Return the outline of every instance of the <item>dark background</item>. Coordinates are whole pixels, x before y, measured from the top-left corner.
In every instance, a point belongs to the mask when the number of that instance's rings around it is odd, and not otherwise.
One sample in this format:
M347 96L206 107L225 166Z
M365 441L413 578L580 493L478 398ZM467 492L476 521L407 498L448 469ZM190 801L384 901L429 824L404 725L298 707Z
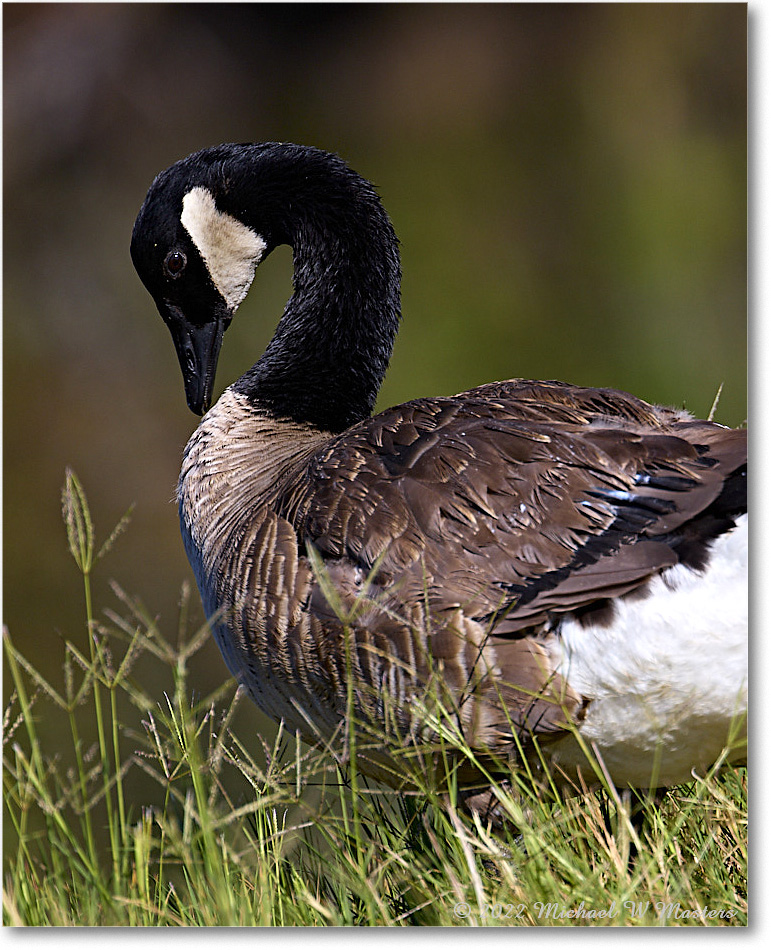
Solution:
M337 151L378 186L402 242L404 322L379 406L421 395L453 393L483 382L517 375L623 388L706 416L722 382L718 421L741 425L746 414L746 5L708 4L437 4L309 5L17 4L4 6L4 620L18 644L55 683L61 683L62 638L84 645L82 585L67 551L59 504L65 466L72 465L86 488L101 539L134 501L132 525L94 575L96 609L119 606L107 583L113 577L142 600L168 636L174 635L180 586L191 575L182 549L173 497L181 450L197 421L188 413L172 342L132 269L128 246L133 220L154 175L179 157L219 141L290 140ZM224 343L217 394L258 357L290 292L291 255L284 247L264 264ZM195 669L203 691L222 680L225 668L211 643Z

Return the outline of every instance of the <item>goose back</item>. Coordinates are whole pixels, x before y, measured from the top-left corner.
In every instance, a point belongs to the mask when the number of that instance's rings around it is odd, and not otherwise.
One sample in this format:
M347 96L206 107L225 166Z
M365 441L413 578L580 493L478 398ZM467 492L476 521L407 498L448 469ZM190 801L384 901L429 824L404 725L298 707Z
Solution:
M208 415L187 448L180 484L181 522L207 610L219 614L216 636L230 667L261 707L313 740L333 736L349 711L348 681L354 678L356 719L372 733L375 767L396 770L379 752L386 721L400 740L418 735L424 745L437 737L430 720L432 704L451 712L468 743L512 760L537 738L554 743L580 724L593 698L573 688L560 666L559 633L565 618L584 626L611 626L619 598L644 597L650 580L677 566L700 571L715 537L731 528L740 508L731 485L743 479L746 433L691 419L687 413L653 406L614 390L583 389L554 382L511 381L486 385L454 397L414 400L366 420L336 437L267 416L230 390ZM314 571L310 548L317 553L325 576Z

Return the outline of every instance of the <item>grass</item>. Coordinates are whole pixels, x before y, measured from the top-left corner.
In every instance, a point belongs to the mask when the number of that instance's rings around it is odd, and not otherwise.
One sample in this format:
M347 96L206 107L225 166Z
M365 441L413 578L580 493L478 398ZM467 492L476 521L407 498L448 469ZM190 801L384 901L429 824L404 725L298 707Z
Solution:
M90 573L127 524L125 518L98 551L84 493L74 473L68 472L63 497L69 547L83 578L86 644L66 641L63 652L64 690L55 689L5 634L6 661L15 688L5 712L4 749L5 816L4 917L5 925L274 926L744 925L747 921L746 775L743 769L716 772L655 798L637 800L608 786L568 798L522 773L496 792L512 822L498 832L461 814L454 793L399 794L371 783L357 767L356 731L348 731L345 758L333 749L310 749L281 731L268 747L235 733L231 723L243 696L227 681L211 696L195 697L189 663L209 635L206 628L189 631L184 591L177 632L165 637L141 604L115 587L122 609L94 617ZM167 668L173 688L159 701L135 674L141 657ZM66 722L67 741L47 746L38 725L55 716ZM137 770L152 778L147 800L137 804L126 789ZM644 823L632 819L633 809L642 810Z

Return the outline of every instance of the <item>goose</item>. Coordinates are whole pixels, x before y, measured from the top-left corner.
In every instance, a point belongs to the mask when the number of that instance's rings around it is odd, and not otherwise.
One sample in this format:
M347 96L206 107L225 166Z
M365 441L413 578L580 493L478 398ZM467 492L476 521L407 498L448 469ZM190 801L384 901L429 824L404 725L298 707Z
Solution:
M483 760L511 769L535 761L565 783L579 780L590 749L615 785L650 788L686 783L718 762L746 763L747 649L746 433L611 389L520 379L488 383L454 396L419 398L372 415L400 321L400 259L396 235L375 188L336 155L313 147L274 142L212 146L178 161L155 178L137 216L130 245L133 264L173 337L190 411L203 417L184 450L177 492L182 538L212 630L229 670L262 710L313 743L331 743L353 718L361 735L359 768L395 786L404 781L403 760L421 749L429 771L437 748L456 735ZM264 258L283 243L293 248L293 291L264 354L210 406L222 338ZM481 778L464 765L458 780L473 800Z

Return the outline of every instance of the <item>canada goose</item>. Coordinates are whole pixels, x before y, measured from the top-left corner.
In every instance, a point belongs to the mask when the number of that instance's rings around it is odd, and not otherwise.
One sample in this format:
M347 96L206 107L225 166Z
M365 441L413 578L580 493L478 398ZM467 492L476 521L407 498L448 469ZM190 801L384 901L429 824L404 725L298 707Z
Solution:
M643 402L624 392L518 379L491 383L452 397L421 398L371 416L400 320L400 266L395 233L373 187L333 154L289 143L213 146L178 162L155 178L137 218L131 242L132 261L173 336L190 409L205 416L185 448L178 490L181 534L225 663L262 710L313 741L329 739L346 717L350 673L355 717L363 725L394 729L414 745L434 738L426 695L437 682L467 743L513 763L538 743L557 773L574 777L585 761L582 743L595 749L616 785L675 785L714 763L742 730L747 680L746 487L746 433ZM263 356L209 408L221 340L261 261L280 243L294 248L294 291ZM371 771L396 782L399 752L370 753Z

